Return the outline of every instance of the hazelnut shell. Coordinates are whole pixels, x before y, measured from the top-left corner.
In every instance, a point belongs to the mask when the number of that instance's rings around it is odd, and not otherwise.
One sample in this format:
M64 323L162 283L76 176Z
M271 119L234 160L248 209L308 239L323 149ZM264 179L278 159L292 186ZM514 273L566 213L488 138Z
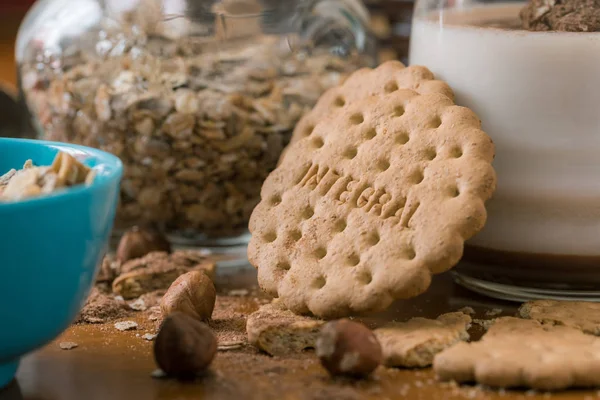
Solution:
M373 332L363 324L345 319L327 323L322 329L316 344L316 352L322 364L332 376L345 376L357 378L363 378L369 375L381 364L383 356L381 346Z
M202 374L209 366L214 358L217 351L217 339L209 327L205 324L182 313L173 313L165 319L154 342L154 354L156 362L160 369L170 376L182 379L190 379Z
M171 285L162 299L160 305L162 313L166 316L176 312L181 312L195 319L205 321L211 318L216 299L216 289L211 279L203 271L190 271L178 277Z
M170 253L171 251L171 246L168 240L163 235L156 231L137 227L134 227L123 234L119 243L116 254L116 258L120 263L124 263L130 260L143 257L152 252L158 251Z

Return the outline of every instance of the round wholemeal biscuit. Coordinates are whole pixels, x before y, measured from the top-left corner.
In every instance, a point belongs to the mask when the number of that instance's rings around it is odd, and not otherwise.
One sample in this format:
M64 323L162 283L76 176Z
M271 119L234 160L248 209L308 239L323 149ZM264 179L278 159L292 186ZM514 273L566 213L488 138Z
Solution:
M342 105L322 117L307 136L291 145L285 158L263 185L260 202L252 214L250 225L252 236L248 251L249 259L258 269L259 284L266 291L281 298L288 308L297 313L310 313L325 318L385 309L393 300L416 296L428 288L432 274L440 273L454 266L462 256L464 242L480 230L487 218L484 203L495 189L496 179L492 165L494 147L491 140L480 128L480 121L471 110L454 105L451 99L440 93L420 94L407 88L393 91Z

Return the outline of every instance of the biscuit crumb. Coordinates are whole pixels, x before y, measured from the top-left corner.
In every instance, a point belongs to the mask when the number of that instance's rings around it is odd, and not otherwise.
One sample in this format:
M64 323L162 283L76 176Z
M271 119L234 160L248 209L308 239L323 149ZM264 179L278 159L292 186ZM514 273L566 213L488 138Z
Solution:
M142 336L143 339L149 341L153 341L156 337L158 335L154 334L151 334L147 333Z
M249 290L245 289L237 289L235 290L230 290L228 293L229 296L240 297L248 296L249 294Z
M233 341L229 342L221 342L218 346L218 351L225 351L236 350L242 348L246 343L247 342L237 341Z
M60 348L64 350L70 350L78 347L78 344L74 342L60 342L59 345Z
M485 315L489 317L493 317L498 315L502 313L504 311L501 309L497 308L493 308L493 309L485 311Z
M133 330L137 329L138 325L136 322L132 321L122 321L114 324L115 328L120 331L124 331Z
M476 314L475 310L473 308L469 306L465 306L458 310L457 311L457 312L461 312L467 315L471 315L471 316Z
M144 311L148 308L143 298L137 298L137 299L128 303L129 307L133 310L138 311Z
M163 371L160 369L156 369L150 374L152 378L157 379L163 379L167 377L167 374Z
M473 323L478 325L482 327L483 329L487 331L495 322L497 320L493 319L488 320L484 319L473 319Z

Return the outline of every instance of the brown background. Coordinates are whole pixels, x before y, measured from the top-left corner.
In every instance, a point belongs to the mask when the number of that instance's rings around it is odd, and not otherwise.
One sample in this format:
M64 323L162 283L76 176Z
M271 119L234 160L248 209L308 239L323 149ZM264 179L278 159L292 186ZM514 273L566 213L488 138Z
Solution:
M16 68L14 62L14 43L17 30L24 13L23 7L18 8L14 7L9 8L0 6L0 82L7 83L14 87L16 84Z

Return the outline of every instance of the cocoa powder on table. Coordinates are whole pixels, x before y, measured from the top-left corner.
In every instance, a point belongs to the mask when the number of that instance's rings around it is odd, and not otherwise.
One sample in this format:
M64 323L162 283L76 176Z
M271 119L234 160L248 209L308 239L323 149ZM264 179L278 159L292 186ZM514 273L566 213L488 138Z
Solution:
M129 313L128 308L125 302L117 299L113 296L102 292L96 287L94 287L87 301L75 323L84 323L97 324L106 323L121 318L126 317Z

